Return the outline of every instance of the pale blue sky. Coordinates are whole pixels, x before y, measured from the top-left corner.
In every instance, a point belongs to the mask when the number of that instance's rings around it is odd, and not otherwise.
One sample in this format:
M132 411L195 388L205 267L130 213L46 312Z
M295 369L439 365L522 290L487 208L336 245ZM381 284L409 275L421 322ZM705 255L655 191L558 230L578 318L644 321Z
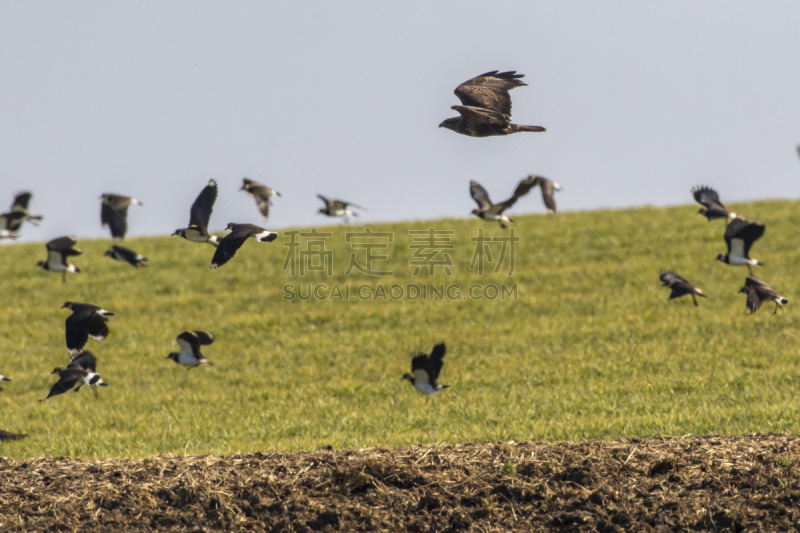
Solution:
M797 2L691 1L538 2L391 1L266 3L262 2L123 0L116 2L3 2L0 8L0 201L6 210L15 191L33 190L32 212L46 215L41 227L24 226L24 240L44 240L61 235L106 236L98 221L100 192L134 195L146 205L129 210L130 236L168 234L187 223L190 204L210 177L219 180L220 193L210 226L217 231L231 221L261 223L253 201L238 189L244 175L280 190L267 228L275 229L320 224L318 192L367 206L361 222L468 216L473 206L467 190L471 178L481 182L498 201L509 194L518 180L530 173L545 175L565 187L557 198L561 209L690 203L689 188L704 182L719 189L724 201L800 197L800 166L794 146L800 142L800 6ZM524 72L529 86L512 91L515 123L547 126L547 132L475 140L437 127L458 101L452 90L463 80L492 69ZM537 195L515 205L515 212L544 212Z

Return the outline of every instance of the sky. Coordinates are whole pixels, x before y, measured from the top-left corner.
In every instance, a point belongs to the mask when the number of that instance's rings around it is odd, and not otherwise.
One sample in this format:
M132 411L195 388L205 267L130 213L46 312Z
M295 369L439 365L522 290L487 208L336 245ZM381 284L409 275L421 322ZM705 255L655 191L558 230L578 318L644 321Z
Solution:
M468 192L470 179L482 183L496 202L507 198L518 181L533 172L562 184L557 200L561 210L691 203L690 187L705 183L718 189L724 201L800 197L800 162L795 148L800 141L800 2L618 0L613 2L585 1L487 2L434 0L327 2L225 2L220 0L0 2L0 210L9 207L15 191L33 191L32 213L46 216L41 226L24 225L20 241L42 241L68 234L86 238L109 236L100 224L100 193L132 195L145 205L129 209L129 236L165 235L187 225L191 203L211 177L221 187L209 229L220 231L230 222L251 222L274 230L328 224L317 212L321 193L365 206L360 223L468 216L474 206ZM459 102L453 91L459 83L489 70L517 70L529 85L512 91L514 123L546 126L547 132L474 139L437 127ZM239 190L244 176L279 190L269 221L262 222L252 199ZM518 202L513 212L545 212L540 197L533 195Z

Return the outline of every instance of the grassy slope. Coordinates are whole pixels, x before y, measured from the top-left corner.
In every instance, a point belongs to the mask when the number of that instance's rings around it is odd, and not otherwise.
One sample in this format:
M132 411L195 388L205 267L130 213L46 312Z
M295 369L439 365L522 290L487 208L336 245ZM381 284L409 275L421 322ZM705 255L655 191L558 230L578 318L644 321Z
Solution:
M45 255L42 244L0 247L0 270L5 304L0 322L0 372L15 379L0 396L2 429L29 432L27 441L0 444L0 454L16 457L67 454L81 456L145 456L161 452L222 453L304 449L467 441L610 438L626 436L799 431L796 300L774 318L768 305L752 318L744 315L744 296L737 293L747 272L712 260L723 248L724 222L706 223L693 206L517 217L518 243L515 275L478 275L468 269L479 219L372 225L374 231L395 231L395 278L381 282L414 283L408 261L409 228L455 229L454 278L436 277L433 283L516 282L520 301L283 302L282 284L298 282L281 269L285 253L280 240L270 244L247 243L231 263L214 272L207 269L213 249L174 238L132 239L125 244L151 257L149 268L137 270L101 256L109 241L81 241L84 255L74 261L85 270L62 285L59 276L33 267ZM66 300L96 303L117 312L108 341L88 344L98 357L100 372L111 385L96 402L87 389L39 403L54 380L49 371L68 362L63 337ZM737 211L767 223L768 231L753 251L766 265L759 275L792 301L800 278L797 248L800 226L797 202L780 201L731 206ZM418 395L399 376L408 369L411 350L426 350L443 338L449 346L441 381L453 387L432 399ZM164 357L177 348L173 338L184 329L208 329L218 340L204 351L215 366L186 372ZM665 268L677 271L712 295L696 309L686 298L667 303L668 290L659 288L658 271ZM334 280L308 274L303 283L374 283L366 276L343 276L349 253L342 226L333 228ZM498 227L486 224L488 234L501 234Z

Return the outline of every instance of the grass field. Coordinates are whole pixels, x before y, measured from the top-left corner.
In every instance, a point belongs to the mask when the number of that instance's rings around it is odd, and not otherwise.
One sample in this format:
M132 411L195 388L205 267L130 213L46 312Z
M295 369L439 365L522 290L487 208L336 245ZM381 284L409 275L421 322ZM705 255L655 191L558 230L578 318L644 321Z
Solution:
M800 212L797 201L765 201L728 207L768 226L764 237L753 246L752 255L766 263L756 274L791 300L785 312L772 317L770 304L751 317L744 316L744 295L737 293L748 271L713 260L724 251L724 222L707 223L694 206L516 216L515 274L479 274L469 268L479 226L490 236L508 233L475 218L378 225L370 229L395 233L386 261L372 265L395 272L389 279L344 273L353 249L345 243L345 232L362 230L357 225L329 227L333 277L314 271L299 279L282 270L287 250L283 236L271 244L246 243L230 263L215 271L207 269L214 249L171 237L126 240L125 244L150 258L149 268L137 270L103 256L111 241L80 241L84 254L73 261L84 271L62 284L60 276L34 267L46 255L43 244L0 247L3 305L0 327L0 373L14 378L0 395L0 428L30 434L25 441L0 442L0 454L16 458L66 454L83 457L143 457L160 453L245 453L270 449L291 450L474 441L611 438L634 436L799 431L800 381L795 293L800 279ZM64 321L70 312L59 309L66 300L95 303L117 313L106 342L89 341L88 348L98 356L98 371L110 384L96 401L86 389L39 403L55 380L50 371L69 362L64 342ZM518 300L350 301L285 301L284 284L360 285L425 283L461 285L463 293L473 284L517 284ZM412 276L409 229L453 230L452 275ZM429 349L441 339L449 346L440 381L452 387L435 397L419 396L400 376L409 369L411 351ZM164 358L177 348L175 336L185 329L206 329L217 337L203 352L215 365L186 371ZM688 298L669 302L657 278L660 269L674 269L709 294L696 309Z

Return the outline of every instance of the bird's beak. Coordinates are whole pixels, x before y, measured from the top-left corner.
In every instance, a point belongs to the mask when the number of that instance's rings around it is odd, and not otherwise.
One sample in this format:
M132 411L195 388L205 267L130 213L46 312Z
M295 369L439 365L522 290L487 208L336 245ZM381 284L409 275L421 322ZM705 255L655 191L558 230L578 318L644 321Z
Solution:
M61 309L66 308L66 304L65 304L61 306Z
M441 123L440 123L438 127L440 127L440 128L444 126L444 122L443 122Z

